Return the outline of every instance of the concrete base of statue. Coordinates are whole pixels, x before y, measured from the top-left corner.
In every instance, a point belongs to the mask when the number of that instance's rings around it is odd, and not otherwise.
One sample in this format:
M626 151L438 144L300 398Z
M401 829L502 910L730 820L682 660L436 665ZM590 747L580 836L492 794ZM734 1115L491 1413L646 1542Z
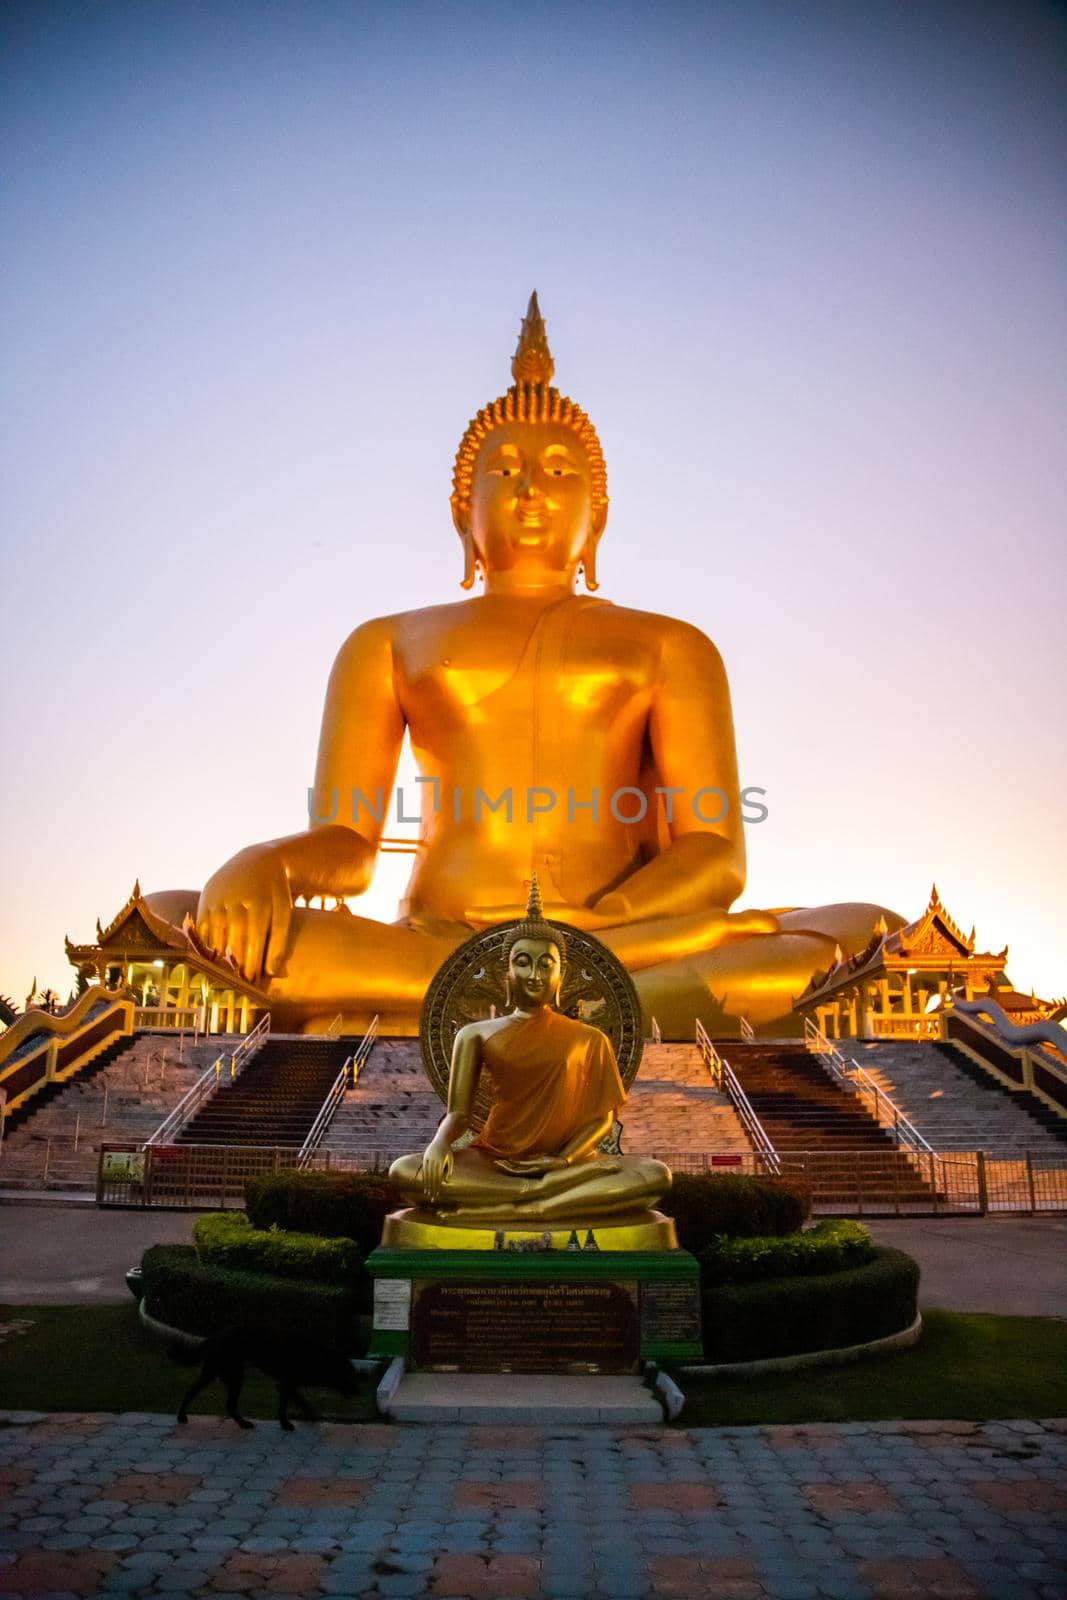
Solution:
M403 1358L409 1372L488 1374L622 1375L639 1373L646 1364L699 1360L702 1351L698 1263L692 1255L673 1246L673 1229L666 1218L646 1214L646 1226L672 1242L662 1247L606 1243L610 1228L575 1225L568 1231L489 1230L490 1247L433 1245L419 1248L399 1244L397 1236L420 1225L406 1212L390 1217L383 1243L365 1263L374 1283L374 1320L369 1356L386 1359Z
M396 1421L417 1423L450 1422L475 1424L605 1426L658 1426L664 1421L664 1408L654 1392L637 1376L496 1375L424 1372L405 1372L380 1395L379 1411Z

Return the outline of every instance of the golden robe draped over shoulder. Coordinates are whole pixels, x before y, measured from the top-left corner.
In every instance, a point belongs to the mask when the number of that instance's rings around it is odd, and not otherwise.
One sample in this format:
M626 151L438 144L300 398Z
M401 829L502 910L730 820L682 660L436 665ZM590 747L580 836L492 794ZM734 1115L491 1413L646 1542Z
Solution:
M557 1154L577 1132L620 1108L627 1098L609 1039L601 1031L546 1008L530 1016L518 1016L506 1027L489 1036L483 1047L483 1069L491 1074L494 1102L484 1127L471 1144L495 1158L520 1159L542 1154Z

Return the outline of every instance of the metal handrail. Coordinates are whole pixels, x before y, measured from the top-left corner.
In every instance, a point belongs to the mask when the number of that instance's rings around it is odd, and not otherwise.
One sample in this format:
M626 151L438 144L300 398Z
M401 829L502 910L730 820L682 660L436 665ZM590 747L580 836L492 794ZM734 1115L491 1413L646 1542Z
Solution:
M781 1172L781 1163L777 1152L728 1062L721 1057L701 1021L698 1017L695 1023L696 1042L715 1085L726 1092L757 1153L762 1156L772 1171L777 1174Z
M650 1036L652 1043L659 1045L662 1041L662 1035L660 1026L656 1017L652 1015L650 1029Z
M145 1142L144 1148L170 1143L175 1135L192 1117L194 1113L215 1088L221 1068L223 1058L220 1056L210 1065L166 1118Z
M311 1158L321 1141L337 1107L348 1086L349 1072L353 1064L353 1057L349 1056L329 1089L315 1120L298 1154L297 1161L298 1167L304 1167Z
M748 1020L746 1016L741 1016L739 1020L739 1031L741 1042L746 1045L750 1045L754 1043L756 1038L755 1032Z
M335 1039L340 1037L343 1021L342 1013L338 1013L334 1018L325 1032L323 1036L328 1039Z
M377 1037L379 1017L376 1013L353 1055L346 1059L337 1077L329 1089L315 1120L299 1152L296 1165L303 1168L310 1161L322 1139L347 1088L355 1084Z
M831 1076L850 1092L873 1099L874 1105L874 1120L887 1131L892 1131L897 1143L923 1155L933 1155L933 1148L905 1114L854 1058L846 1058L809 1017L805 1022L805 1042L810 1052L818 1054Z
M143 1148L171 1143L217 1086L221 1086L224 1056L220 1055L205 1071L170 1114L145 1143ZM228 1077L232 1081L267 1039L270 1031L269 1011L230 1056Z
M923 1153L933 1153L933 1148L911 1121L858 1063L852 1058L853 1071L861 1091L874 1098L875 1120L888 1131L891 1127L897 1143ZM891 1122L883 1122L882 1117L883 1108L891 1117Z
M267 1011L260 1020L231 1055L229 1076L231 1080L235 1078L250 1058L266 1043L270 1036L271 1014Z

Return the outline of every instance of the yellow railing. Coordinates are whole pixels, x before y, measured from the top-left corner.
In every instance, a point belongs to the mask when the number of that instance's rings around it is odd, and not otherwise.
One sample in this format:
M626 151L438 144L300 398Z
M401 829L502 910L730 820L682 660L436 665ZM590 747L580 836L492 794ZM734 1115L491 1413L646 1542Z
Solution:
M132 1035L134 1004L117 993L96 987L87 990L67 1013L57 1016L32 1010L19 1017L0 1042L0 1087L5 1091L6 1113L10 1115L50 1081L66 1082L118 1038Z
M875 1038L916 1039L929 1039L936 1040L940 1038L940 1024L939 1013L922 1015L871 1014L868 1020L871 1036Z

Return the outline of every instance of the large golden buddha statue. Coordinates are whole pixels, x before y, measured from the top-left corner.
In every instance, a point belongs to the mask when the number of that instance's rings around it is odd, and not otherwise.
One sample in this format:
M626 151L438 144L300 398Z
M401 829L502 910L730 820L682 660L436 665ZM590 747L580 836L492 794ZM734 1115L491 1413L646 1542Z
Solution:
M865 945L883 908L860 904L785 911L731 910L745 882L745 849L729 691L720 655L707 637L689 624L574 592L579 571L592 592L608 506L604 457L590 418L551 385L554 368L535 295L524 320L509 391L474 416L456 454L451 511L464 553L464 589L481 579L484 591L464 600L366 622L344 642L330 677L320 738L313 815L308 831L243 849L209 879L194 909L198 933L212 949L231 952L247 979L261 984L280 1025L314 1028L341 1012L353 1032L378 1012L383 1031L415 1033L426 986L449 952L476 930L520 916L523 907L500 903L495 885L541 879L547 917L597 934L633 974L646 1013L656 1016L666 1037L690 1037L696 1015L714 1032L736 1032L740 1016L771 1033L792 1027L791 1001L834 956ZM406 729L424 782L421 837L400 920L392 924L293 904L299 898L357 896L367 888L392 811L394 779Z

